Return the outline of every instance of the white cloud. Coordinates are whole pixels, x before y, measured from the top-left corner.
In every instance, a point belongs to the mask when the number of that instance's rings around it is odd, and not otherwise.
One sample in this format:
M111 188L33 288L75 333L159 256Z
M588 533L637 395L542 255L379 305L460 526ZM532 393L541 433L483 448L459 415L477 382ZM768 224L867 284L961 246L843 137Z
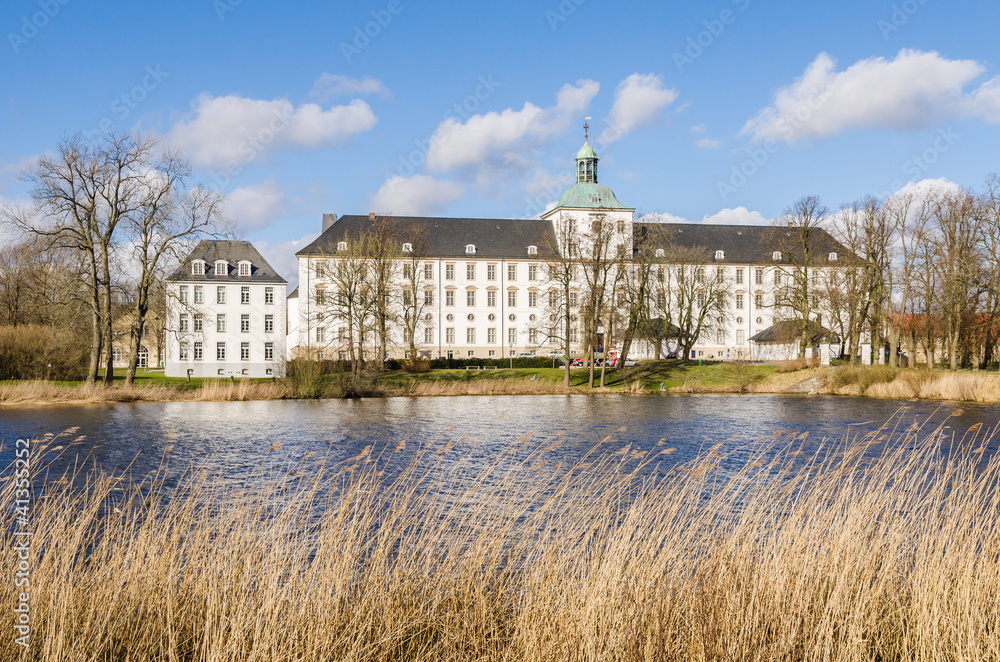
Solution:
M704 149L714 149L718 148L722 144L719 140L707 138L702 138L695 142L697 147Z
M978 115L987 121L993 123L1000 123L1000 77L996 77L984 84L973 93L970 98L968 112L973 115Z
M306 234L298 239L273 244L265 241L258 241L253 244L277 273L288 281L288 294L298 285L298 262L295 253L305 247L319 236L318 232Z
M653 124L660 118L662 109L672 103L679 96L676 90L664 87L662 77L654 74L642 74L636 73L629 76L620 83L615 92L615 100L609 116L609 122L619 133L620 137L636 129Z
M690 134L694 136L694 135L698 135L703 133L707 130L707 125L703 123L704 124L693 125L689 130Z
M238 188L229 193L225 199L225 214L239 228L245 230L258 229L270 225L273 221L288 216L289 202L285 196L285 190L276 183L272 178L258 184Z
M446 119L433 132L427 158L427 166L433 173L476 166L489 162L500 165L514 163L523 164L523 153L566 130L572 121L579 119L599 89L599 84L591 80L579 80L575 85L567 84L557 93L556 104L544 109L526 101L521 111L509 108L502 111L475 115L463 122L453 118Z
M325 110L317 104L307 103L296 108L286 99L260 100L231 95L220 97L203 94L195 101L192 115L178 122L171 128L168 137L170 143L184 150L184 154L197 167L225 166L231 163L245 164L260 158L267 150L290 147L315 148L332 146L372 129L378 121L372 110L363 100L356 99L345 105L334 106Z
M460 184L454 182L439 180L429 176L417 174L410 177L394 176L386 180L370 200L370 210L376 213L386 215L436 215L442 213L447 204L462 196L465 188Z
M947 60L935 52L925 52L903 49L892 61L880 57L861 60L840 72L835 71L835 59L822 52L795 82L776 93L773 105L763 109L745 124L740 133L759 141L768 140L791 143L802 140L819 139L858 129L871 128L920 129L956 114L988 115L1000 122L1000 108L991 106L1000 96L995 79L968 96L962 90L985 71L981 65L971 60Z
M337 74L323 73L316 81L310 93L311 97L318 98L322 103L335 96L348 95L370 95L391 96L389 91L382 82L370 76L359 79Z
M667 213L656 213L644 215L640 220L644 222L661 223L690 223L732 225L770 225L771 221L759 212L749 210L743 206L735 208L725 208L714 214L705 216L699 221L695 221Z

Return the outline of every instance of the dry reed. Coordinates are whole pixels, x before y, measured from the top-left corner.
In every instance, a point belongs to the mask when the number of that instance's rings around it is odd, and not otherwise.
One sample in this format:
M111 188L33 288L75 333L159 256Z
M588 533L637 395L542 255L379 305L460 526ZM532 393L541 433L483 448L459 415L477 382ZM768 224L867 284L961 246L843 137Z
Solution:
M982 437L961 440L952 454L941 430L925 434L908 428L880 447L886 429L813 455L767 443L736 470L715 446L698 460L657 474L642 471L674 449L637 452L629 447L568 466L551 466L538 454L516 461L512 452L474 475L427 466L434 453L421 456L390 481L369 448L347 465L302 479L303 467L257 476L240 486L193 471L173 494L100 475L78 489L50 484L34 507L31 567L32 641L24 656L6 639L2 660L623 660L983 660L1000 658L1000 549L997 457L980 464ZM12 546L12 481L4 482L0 526L7 550ZM15 604L12 580L0 587L3 604ZM15 554L4 554L1 573L12 578ZM4 632L12 633L12 610L0 617Z

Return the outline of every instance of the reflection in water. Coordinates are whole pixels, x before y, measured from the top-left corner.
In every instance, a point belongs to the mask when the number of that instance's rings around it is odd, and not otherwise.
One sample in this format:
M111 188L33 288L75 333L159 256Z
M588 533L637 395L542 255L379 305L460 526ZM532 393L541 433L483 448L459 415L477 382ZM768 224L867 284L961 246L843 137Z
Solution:
M714 445L735 469L753 455L760 439L779 436L791 444L801 444L807 456L823 442L872 431L898 413L894 423L905 428L916 422L928 429L944 422L959 438L974 424L981 423L987 433L1000 419L999 406L874 400L830 397L696 395L692 396L496 396L308 401L221 402L176 402L0 409L0 465L8 466L13 458L13 439L80 428L59 440L59 459L52 464L49 475L80 466L144 476L166 463L165 484L172 485L183 471L195 466L225 480L241 481L266 466L291 465L303 473L316 463L339 466L366 451L384 462L391 475L423 450L427 461L474 473L504 457L519 463L531 452L542 448L537 462L575 464L603 440L600 451L635 459L657 455L647 470L656 474L679 462L688 462ZM997 451L996 436L988 438L984 459Z

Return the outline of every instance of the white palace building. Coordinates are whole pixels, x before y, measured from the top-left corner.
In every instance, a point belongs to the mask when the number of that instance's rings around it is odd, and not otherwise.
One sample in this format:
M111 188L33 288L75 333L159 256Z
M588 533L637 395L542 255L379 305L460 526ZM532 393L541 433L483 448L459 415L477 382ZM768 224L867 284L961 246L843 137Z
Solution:
M536 220L418 217L391 217L401 241L397 294L406 288L417 289L404 294L421 302L414 338L418 355L426 357L495 358L526 354L541 356L562 354L563 342L550 333L554 318L549 297L555 287L547 275L554 250L564 254L570 248L556 239L582 234L596 222L615 228L615 240L629 250L655 225L658 240L676 246L706 248L711 259L707 269L724 270L731 289L725 322L702 336L692 352L692 358L719 359L772 359L799 348L751 348L753 337L776 323L773 292L788 264L772 245L774 227L689 224L636 223L633 208L620 203L610 188L597 182L598 156L587 141L576 156L577 182L562 194L556 206ZM332 277L334 263L348 253L350 242L370 231L378 220L375 214L340 216L324 213L321 236L297 253L299 285L288 299L288 355L330 359L346 359L349 331L330 304L338 286ZM824 248L813 273L838 268L837 255L848 252L822 230L816 230ZM398 326L387 347L389 356L403 358L409 345ZM637 359L654 356L651 344L634 339L629 354ZM575 321L569 333L572 353L583 352L582 331ZM579 279L572 284L568 304L579 307L585 287ZM419 237L419 246L407 242L407 237ZM365 358L376 358L370 350Z
M776 314L775 293L787 279L788 256L773 247L774 227L636 222L633 208L620 203L611 189L597 182L598 156L587 141L576 156L577 182L565 191L554 208L533 220L466 218L390 217L396 233L398 257L390 260L392 284L385 296L398 318L407 304L413 318L413 343L419 357L500 358L517 355L561 356L565 339L555 336L554 291L566 292L566 301L555 306L570 309L569 349L577 356L585 350L579 312L587 287L576 269L572 281L556 288L548 267L573 252L587 256L586 232L595 227L611 228L610 248L632 253L637 245L651 237L664 246L700 249L708 262L696 268L725 277L727 310L709 332L702 333L689 358L724 360L769 360L797 357L798 343L778 332L790 325ZM380 220L375 214L342 216L323 214L321 236L297 253L299 286L286 298L286 283L248 241L202 241L167 280L166 375L185 377L283 377L287 358L343 359L348 357L349 324L338 311L337 264L346 264L351 242L370 233ZM845 265L847 250L822 230L813 230L821 248L809 261L815 284ZM386 354L403 359L410 345L403 325L393 323L387 335ZM635 338L628 353L636 359L654 356L652 344ZM650 317L666 317L663 297L671 295L667 284L657 298L654 294ZM369 334L364 358L377 359L374 334ZM827 344L832 335L814 323ZM817 309L818 316L829 321L828 312Z

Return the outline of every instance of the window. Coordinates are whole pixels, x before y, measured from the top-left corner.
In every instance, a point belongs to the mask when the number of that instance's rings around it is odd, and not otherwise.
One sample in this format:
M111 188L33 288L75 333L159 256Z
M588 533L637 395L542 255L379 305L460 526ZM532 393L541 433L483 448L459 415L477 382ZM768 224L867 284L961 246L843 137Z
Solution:
M657 304L659 309L664 310L666 309L666 297L665 292L661 291L657 295Z
M665 255L665 253L664 249L656 249L655 253L655 257L659 258L663 258Z
M455 306L455 294L454 290L446 290L445 295L446 293L446 297L445 306Z
M705 306L706 302L706 297L704 293L698 293L697 296L697 304L699 308L703 308Z
M424 289L424 304L429 305L433 304L433 289Z
M744 294L736 294L736 303L735 308L741 310L743 309L744 303Z
M337 338L339 341L343 341L347 339L347 330L346 326L340 326L337 330Z
M265 333L274 333L274 314L266 314L265 317L264 329Z
M529 291L528 296L528 307L537 307L538 292L533 291Z
M492 281L496 280L496 264L488 264L487 267L487 280Z
M433 343L433 329L428 327L424 329L424 343Z
M200 260L196 260L192 262L191 271L192 275L205 275L205 262Z
M487 344L496 344L496 328L488 328L487 331Z
M193 330L196 332L203 332L203 317L201 313L193 315Z
M838 256L836 252L831 252L830 254L829 252L828 260L831 261L836 261L838 260Z
M475 328L467 328L466 339L467 344L474 344L475 342L476 331Z
M569 341L572 343L578 343L578 329L575 327L571 327L570 332Z
M228 275L228 263L220 260L215 262L215 268L214 272L216 276L224 276Z
M250 342L241 342L241 361L250 361Z
M569 306L574 307L578 305L578 292L570 292L569 297Z
M317 327L315 331L316 338L316 342L321 343L325 343L325 327Z
M270 286L264 288L265 296L265 305L273 305L274 301L274 288Z
M116 362L121 362L122 358L122 350L119 348L114 348L113 351L113 361Z
M738 329L736 332L736 345L744 345L744 330Z
M508 328L508 344L516 344L516 328Z
M761 294L756 294L754 298L754 304L756 308L758 308L763 307L764 303L763 302L763 295Z
M195 304L199 304L204 302L204 297L203 286L194 286L194 295L193 300Z
M345 241L342 241L338 242L337 250L340 251L346 251L347 249L347 242Z
M247 261L241 261L238 265L238 275L241 277L249 277L251 274L251 263Z
M240 329L241 333L249 333L250 329L250 314L241 314L241 325Z
M217 342L217 360L222 361L226 360L226 342Z
M475 263L466 263L466 280L475 280L476 276L476 267Z
M181 342L179 349L179 360L185 361L189 359L189 346L187 342Z
M413 276L413 268L412 264L408 263L404 263L402 269L402 273L403 279L408 280L412 280Z
M317 260L315 263L315 274L317 278L323 278L326 274L326 270L325 263L322 261Z
M476 252L476 246L473 244L467 244L465 248L466 255L467 254L475 254Z
M182 303L188 303L188 286L179 286L179 301Z
M413 304L413 292L409 289L403 289L402 294L403 306L406 308L410 308Z
M178 326L179 332L183 333L188 332L189 328L189 322L187 314L182 314L179 318L179 322Z
M217 314L216 327L217 332L222 333L226 331L226 314Z
M528 270L528 281L538 281L538 269L537 265L529 265Z
M250 286L242 286L241 289L241 304L250 304Z
M270 361L274 360L274 342L266 342L264 346L264 361Z
M467 290L467 306L472 307L476 306L475 300L476 302L476 294L475 290Z
M217 295L216 299L218 304L226 304L226 290L225 286L217 286Z
M424 278L428 280L432 280L434 275L433 272L433 264L428 262L424 264Z
M715 251L715 259L717 260L721 260L725 258L724 251L720 250L716 250L718 251Z
M317 286L315 296L315 301L317 306L321 306L325 305L326 293L326 288L323 286Z
M453 344L455 341L455 332L454 328L446 328L446 343Z
M755 284L759 285L763 285L764 275L764 270L761 268L755 268Z
M203 343L197 340L194 344L194 360L199 361L203 359Z
M743 284L744 280L744 269L736 269L735 273L736 277L735 281L737 285L738 284Z
M445 271L445 280L455 280L455 264L446 264Z
M517 266L512 264L508 266L508 273L507 277L509 281L515 281L517 278Z
M704 267L700 267L696 269L695 275L695 279L697 283L703 283L705 280L705 271Z
M538 251L537 246L533 245L529 245L527 251L529 256L530 255L537 255Z
M528 342L531 344L538 344L538 338L537 329L534 328L530 328L528 334Z
M411 243L403 243L402 246L402 252L405 253L412 253L413 249Z
M774 251L772 254L772 259L776 261L780 261L782 258L782 253L779 251Z
M776 270L774 273L773 281L775 286L780 286L782 282L782 272Z
M496 290L489 290L487 293L487 307L496 307Z
M508 303L507 301L508 306L512 307L516 307L517 303L517 292L513 290L507 292L508 299Z
M567 233L572 234L576 233L577 229L577 223L575 219L569 219L567 222Z

